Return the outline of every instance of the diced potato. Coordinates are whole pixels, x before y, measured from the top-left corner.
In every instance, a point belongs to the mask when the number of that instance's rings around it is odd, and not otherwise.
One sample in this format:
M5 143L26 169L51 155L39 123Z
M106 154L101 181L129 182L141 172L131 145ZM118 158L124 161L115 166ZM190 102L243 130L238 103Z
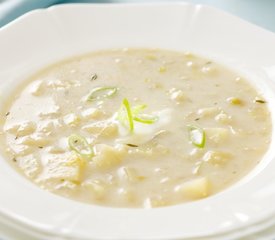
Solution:
M182 90L181 90L173 89L175 90L170 91L171 96L170 94L171 101L172 100L178 103L182 102L186 100L186 97Z
M115 137L118 135L118 125L112 122L108 122L102 121L103 122L98 122L91 124L83 126L82 129L88 132L88 133L102 137L110 138Z
M93 161L98 168L103 169L107 169L112 168L118 165L122 162L123 154L124 156L123 150L109 146L104 144L101 144L96 146L96 154L93 158Z
M46 137L46 136L42 134L35 133L28 136L22 137L21 141L20 141L21 143L29 146L38 147L43 147L49 144L50 140L50 139Z
M207 177L201 177L199 178L187 181L175 187L175 191L185 197L193 199L198 199L206 197L210 194L210 183Z
M41 96L39 95L43 94L44 89L43 86L43 81L35 81L31 86L30 93L35 96Z
M19 163L19 167L23 170L24 174L30 178L34 178L42 171L42 167L40 163L37 158L33 155L29 155L20 159Z
M15 135L17 133L18 129L20 126L19 124L14 124L12 125L7 125L4 127L4 131Z
M17 136L24 136L28 135L32 133L36 130L36 125L35 123L30 121L28 121L21 123L20 126L17 131Z
M164 155L162 154L167 154L171 151L170 150L169 148L164 146L165 145L157 144L154 149L154 153L155 151L157 154Z
M9 125L5 126L5 131L9 133L13 134L19 137L28 135L33 133L36 129L36 124L34 122L28 121L26 121L19 124L17 124Z
M77 188L79 186L75 183L71 181L65 180L63 181L60 182L62 183L57 184L54 188L55 191L58 191L58 193L66 194L71 195L73 190L74 192Z
M220 113L215 116L215 120L219 123L224 124L228 124L232 122L232 117L225 113Z
M123 179L124 179L128 181L129 182L139 182L144 180L145 178L145 177L139 174L138 173L136 169L135 168L127 167L123 167L118 170L118 174L122 180Z
M208 140L213 142L216 143L216 144L225 142L225 140L229 137L230 131L228 129L224 128L204 128L206 136Z
M25 145L20 145L22 144L18 145L17 145L13 147L12 151L18 156L25 156L32 153L33 152L33 148L29 146Z
M41 118L51 118L51 119L55 117L58 117L61 113L60 107L56 105L53 105L46 110L42 112L38 113L38 116Z
M227 162L233 156L230 153L218 151L207 151L203 157L203 160L212 164L223 164Z
M55 130L55 126L53 121L45 121L47 122L43 122L38 126L37 131L41 133L46 134L47 136L51 135L54 131Z
M51 146L47 149L49 153L56 154L64 153L65 151L66 150L58 146Z
M127 202L134 202L135 200L135 196L134 192L128 189L123 188L119 188L121 189L118 189L118 194L120 198L121 198Z
M62 90L67 89L71 87L71 83L70 82L58 79L51 79L53 80L49 80L47 84L47 87L51 89L58 90Z
M81 181L82 175L82 171L84 167L83 161L80 157L75 154L70 153L68 154L60 155L62 154L54 155L48 159L48 162L45 168L45 170L44 174L46 179L61 179L76 182L74 183L78 183Z
M64 164L66 165L64 166L72 166L77 167L81 169L85 167L87 162L85 161L87 160L85 160L79 156L75 154L74 153L70 160Z
M81 113L81 114L84 120L97 120L101 119L105 116L104 112L96 108L90 108L85 110Z
M63 117L63 120L66 125L73 126L77 126L79 124L80 120L80 119L76 114L72 113L70 114L69 114Z
M145 199L144 203L144 207L147 208L151 208L162 207L168 205L169 203L160 196L155 196L157 197L150 197Z
M103 199L106 195L107 191L107 185L103 181L97 180L88 180L82 184L82 187L92 193L92 195L95 199L99 200Z
M214 117L218 112L219 114L220 110L218 107L209 107L205 108L202 108L197 111L197 114L201 117Z

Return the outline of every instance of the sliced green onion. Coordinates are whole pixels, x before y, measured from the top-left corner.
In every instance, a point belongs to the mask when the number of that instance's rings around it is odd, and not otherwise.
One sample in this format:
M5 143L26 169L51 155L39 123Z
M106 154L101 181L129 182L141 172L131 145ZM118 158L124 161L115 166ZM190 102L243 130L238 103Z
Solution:
M114 87L96 87L98 88L94 88L90 93L87 99L88 101L92 101L99 100L106 98L109 98L116 94L118 88Z
M74 135L70 135L68 139L68 144L71 150L74 151L83 157L88 158L92 157L94 154L93 150L89 144L88 144L87 140L83 137L82 136L73 134Z
M133 118L130 105L129 101L125 98L124 100L123 98L123 104L126 110L127 116L128 119L130 132L133 132L134 128Z
M199 148L204 148L206 139L205 132L202 128L196 126L190 125L188 126L189 134L189 138L193 145Z
M152 124L156 122L157 120L158 122L159 117L157 116L155 116L147 114L139 114L138 116L134 116L134 118L133 118L135 121L140 122L146 124Z

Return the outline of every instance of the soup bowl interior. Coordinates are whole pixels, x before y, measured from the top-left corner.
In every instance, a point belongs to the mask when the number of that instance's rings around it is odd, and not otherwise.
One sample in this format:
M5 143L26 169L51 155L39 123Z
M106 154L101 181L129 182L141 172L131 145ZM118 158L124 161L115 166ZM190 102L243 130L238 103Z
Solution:
M10 95L16 86L38 70L54 62L70 57L102 49L133 47L159 48L180 51L189 51L218 62L241 74L251 81L267 99L273 122L275 111L271 108L275 103L275 53L272 49L275 43L275 35L228 14L209 7L181 3L183 4L95 5L63 5L29 13L0 30L0 76L1 108L5 103L5 98ZM30 232L40 237L66 236L71 239L173 239L198 238L208 236L217 239L234 234L242 234L245 226L247 231L256 231L252 224L268 222L274 211L275 191L274 171L275 167L274 132L270 146L261 163L239 182L220 193L202 200L184 204L154 209L120 209L84 204L57 196L40 189L17 173L2 156L0 160L0 220L20 231Z

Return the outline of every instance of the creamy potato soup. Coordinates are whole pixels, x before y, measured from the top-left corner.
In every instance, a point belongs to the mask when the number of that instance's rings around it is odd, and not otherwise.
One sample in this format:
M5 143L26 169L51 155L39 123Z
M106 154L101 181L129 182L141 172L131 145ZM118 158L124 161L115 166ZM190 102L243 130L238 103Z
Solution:
M117 207L133 207L150 208L177 204L201 199L221 191L239 180L260 162L269 145L271 137L271 119L266 100L245 79L214 62L186 53L148 49L124 49L98 52L68 60L49 67L34 76L11 96L3 113L4 121L1 132L1 144L7 159L24 175L43 189L69 198L88 203Z

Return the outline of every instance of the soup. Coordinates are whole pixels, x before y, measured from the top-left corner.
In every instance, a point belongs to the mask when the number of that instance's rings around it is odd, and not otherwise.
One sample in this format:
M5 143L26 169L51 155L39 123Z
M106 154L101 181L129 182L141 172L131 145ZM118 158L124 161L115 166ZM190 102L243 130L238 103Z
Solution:
M255 88L239 75L216 63L191 54L153 49L121 49L95 52L91 54L67 60L49 67L31 78L11 96L6 105L4 122L2 127L1 144L7 159L20 172L43 189L72 199L88 203L116 207L158 207L188 202L204 198L221 191L236 182L254 168L261 160L269 145L271 138L271 120L266 101Z

